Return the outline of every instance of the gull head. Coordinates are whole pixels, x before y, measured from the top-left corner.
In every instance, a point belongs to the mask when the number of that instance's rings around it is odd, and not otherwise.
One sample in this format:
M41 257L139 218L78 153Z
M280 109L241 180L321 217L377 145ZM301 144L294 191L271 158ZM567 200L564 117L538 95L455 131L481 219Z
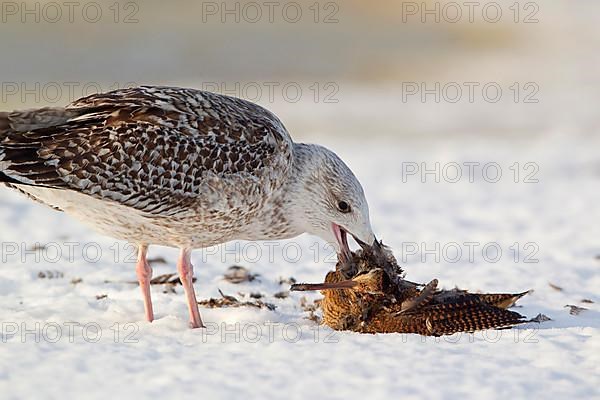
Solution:
M371 227L368 204L361 184L347 165L333 152L321 146L300 144L296 146L297 171L301 177L299 184L299 192L295 199L297 212L296 223L301 224L305 232L315 235L332 244L339 255L347 261L350 257L350 250L348 244L348 236L352 236L361 247L372 246L377 243L375 236Z

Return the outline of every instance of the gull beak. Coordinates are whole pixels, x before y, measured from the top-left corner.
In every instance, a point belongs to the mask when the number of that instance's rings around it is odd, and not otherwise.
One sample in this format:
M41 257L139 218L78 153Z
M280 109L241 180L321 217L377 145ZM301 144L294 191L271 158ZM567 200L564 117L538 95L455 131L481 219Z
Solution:
M363 250L367 250L368 249L372 246L362 241L353 235L354 240L358 243ZM377 242L376 239L375 242Z
M347 231L342 227L336 223L332 223L332 229L340 250L339 254L342 261L346 262L350 260L352 255L348 244L347 237Z
M360 246L363 250L373 250L373 249L377 250L381 250L382 246L382 243L376 238L374 239L372 244L368 244L362 241L356 237L357 236L352 235L354 239Z
M376 237L372 246L375 249L379 251L383 249L382 241L379 241Z
M371 234L371 236L373 239L373 244L368 244L361 240L355 235L349 232L344 228L336 223L332 223L332 229L340 250L340 255L343 261L349 261L352 255L348 243L348 234L350 234L363 250L381 250L382 246L381 242L377 238Z

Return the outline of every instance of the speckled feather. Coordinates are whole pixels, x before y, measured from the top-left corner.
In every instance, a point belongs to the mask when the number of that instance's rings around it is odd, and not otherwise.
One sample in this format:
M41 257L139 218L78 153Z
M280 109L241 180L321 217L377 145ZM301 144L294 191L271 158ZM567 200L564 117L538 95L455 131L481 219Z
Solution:
M292 161L292 140L281 122L270 112L255 104L239 99L191 89L163 87L138 87L89 96L76 101L64 108L49 108L0 114L0 166L5 182L34 198L56 208L62 205L48 202L44 189L53 189L79 193L135 211L151 224L162 225L187 220L192 216L200 220L212 219L225 229L227 224L243 225L255 217L263 202L284 183ZM174 242L177 238L142 238L151 234L148 229L136 233L133 225L131 230L105 233L129 240L157 242ZM226 195L234 189L239 196ZM229 238L215 238L215 243Z
M191 328L203 327L193 282L192 250L236 240L282 240L310 232L333 244L338 252L349 252L344 236L349 234L363 242L373 243L375 239L370 223L368 206L362 187L352 172L334 152L315 144L294 143L279 119L258 105L236 98L190 89L166 87L139 87L90 96L76 101L64 108L45 108L0 114L0 182L42 203L63 211L105 235L131 242L139 246L136 272L142 293L146 320L152 322L154 318L150 289L152 269L147 260L148 245L161 245L180 248L177 270L187 299Z
M347 282L348 265L354 266L353 287L323 290L324 297L322 303L324 323L336 330L350 330L367 333L416 333L424 335L436 336L487 329L501 329L527 322L524 316L506 309L527 293L478 294L456 289L450 290L437 289L437 279L426 285L417 284L403 279L399 274L400 270L388 249L380 253L371 253L360 251L354 255L350 263L339 263L335 271L328 272L325 283Z

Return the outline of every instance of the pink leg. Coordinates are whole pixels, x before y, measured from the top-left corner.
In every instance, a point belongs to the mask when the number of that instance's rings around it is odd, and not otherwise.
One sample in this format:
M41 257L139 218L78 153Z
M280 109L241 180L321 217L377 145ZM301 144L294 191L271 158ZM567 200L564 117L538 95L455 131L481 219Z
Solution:
M147 245L140 245L139 248L138 258L136 268L137 276L144 300L145 314L147 321L152 322L154 318L150 289L150 281L152 274L152 269L148 263L146 258L147 252Z
M196 328L205 327L201 318L193 285L193 267L191 263L191 249L181 249L181 251L177 266L181 282L182 282L187 300L190 317L190 328Z

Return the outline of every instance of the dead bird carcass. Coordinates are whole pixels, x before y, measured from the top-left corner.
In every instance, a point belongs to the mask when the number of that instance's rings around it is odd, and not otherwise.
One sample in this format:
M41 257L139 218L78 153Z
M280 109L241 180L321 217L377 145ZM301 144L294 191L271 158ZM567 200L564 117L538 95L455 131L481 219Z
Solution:
M335 270L328 273L324 283L316 284L297 284L292 286L292 290L321 290L324 296L322 302L323 322L335 330L348 330L364 333L414 333L433 336L447 335L459 332L471 332L477 330L507 328L530 321L516 312L508 310L516 301L529 292L492 294L477 294L458 289L444 290L438 288L438 281L435 279L425 285L408 281L403 278L403 272L389 249L379 243L375 246L352 253L352 258L346 262L338 262Z

